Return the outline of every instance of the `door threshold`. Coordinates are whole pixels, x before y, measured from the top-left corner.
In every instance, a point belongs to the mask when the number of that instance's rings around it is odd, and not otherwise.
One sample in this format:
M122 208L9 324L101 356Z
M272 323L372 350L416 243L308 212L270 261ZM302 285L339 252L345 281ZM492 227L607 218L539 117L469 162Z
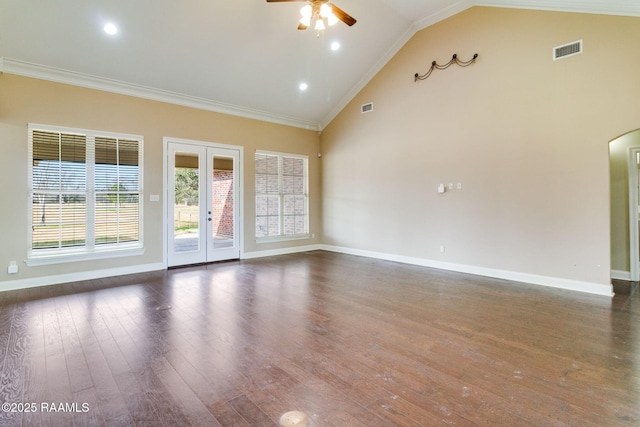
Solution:
M233 258L231 259L214 261L198 263L179 265L167 267L168 271L169 270L192 267L204 266L208 265L225 263L230 262L236 261L240 261L240 258Z

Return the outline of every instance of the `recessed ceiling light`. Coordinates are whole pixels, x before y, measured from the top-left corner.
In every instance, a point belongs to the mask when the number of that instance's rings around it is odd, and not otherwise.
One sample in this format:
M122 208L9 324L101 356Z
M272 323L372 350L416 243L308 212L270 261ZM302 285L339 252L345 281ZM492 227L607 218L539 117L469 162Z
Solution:
M305 82L301 83L300 83L299 88L301 91L305 91L309 88L308 87L307 83L303 83Z
M330 47L332 51L336 51L340 49L340 43L338 42L333 42Z
M115 35L118 31L117 27L112 23L107 23L103 28L106 33L110 35Z

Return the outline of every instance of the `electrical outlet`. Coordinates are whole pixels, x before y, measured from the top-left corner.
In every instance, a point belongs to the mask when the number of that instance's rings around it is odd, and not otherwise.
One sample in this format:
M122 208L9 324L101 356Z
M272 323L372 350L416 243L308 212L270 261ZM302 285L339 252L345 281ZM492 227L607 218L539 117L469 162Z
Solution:
M18 269L17 262L15 261L10 261L8 268L8 274L16 274L18 273Z
M441 245L439 249L440 251L440 253L444 253L445 251L445 246L443 245Z

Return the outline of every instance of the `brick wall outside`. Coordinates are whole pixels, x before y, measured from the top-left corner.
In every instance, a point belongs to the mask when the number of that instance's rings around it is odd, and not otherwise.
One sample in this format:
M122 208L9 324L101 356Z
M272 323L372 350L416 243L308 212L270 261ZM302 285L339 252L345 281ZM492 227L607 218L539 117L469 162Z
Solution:
M225 170L214 170L213 201L214 201L213 230L215 237L233 238L233 219L234 215L233 208L233 171Z

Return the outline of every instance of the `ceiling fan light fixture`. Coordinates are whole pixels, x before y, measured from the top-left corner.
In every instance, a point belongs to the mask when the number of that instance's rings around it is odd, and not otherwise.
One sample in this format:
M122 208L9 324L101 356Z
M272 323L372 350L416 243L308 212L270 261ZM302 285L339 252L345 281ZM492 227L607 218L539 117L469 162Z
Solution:
M300 9L301 16L302 16L299 22L305 27L309 27L311 25L311 21L313 16L313 10L311 5L307 4Z
M349 26L353 26L358 21L335 5L326 0L265 0L269 3L282 2L305 2L306 4L300 8L301 17L299 20L298 30L304 30L311 27L313 23L316 31L325 30L328 26L332 26L341 21Z
M323 3L320 8L320 16L323 18L328 18L331 13L332 15L332 8L327 3Z
M303 16L300 20L299 22L306 27L309 27L311 24L311 16Z
M303 17L307 17L311 18L312 14L313 14L312 7L310 4L307 4L300 9L301 16Z

